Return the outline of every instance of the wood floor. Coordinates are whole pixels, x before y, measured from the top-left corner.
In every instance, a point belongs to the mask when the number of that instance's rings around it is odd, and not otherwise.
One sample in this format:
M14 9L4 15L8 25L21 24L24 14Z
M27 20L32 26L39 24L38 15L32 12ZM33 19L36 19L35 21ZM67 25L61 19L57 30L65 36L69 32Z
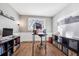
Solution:
M35 42L34 55L35 56L46 56L44 55L49 56L65 56L61 51L51 44L49 43L45 44L48 45L45 47L47 47L46 51L47 53L45 55L45 49L44 48L40 49L37 47L39 45L38 41L36 44ZM13 54L16 56L32 56L32 43L27 43L23 42L22 44L21 42L21 45L19 49Z

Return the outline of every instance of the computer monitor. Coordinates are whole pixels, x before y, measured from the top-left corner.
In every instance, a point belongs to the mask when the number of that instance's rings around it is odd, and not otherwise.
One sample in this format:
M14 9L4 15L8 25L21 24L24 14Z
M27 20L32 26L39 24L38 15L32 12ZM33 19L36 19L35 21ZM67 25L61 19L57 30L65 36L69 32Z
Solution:
M11 35L13 35L13 29L11 28L3 28L3 32L2 35L3 37Z
M36 29L42 29L42 25L39 23L35 23L36 25Z

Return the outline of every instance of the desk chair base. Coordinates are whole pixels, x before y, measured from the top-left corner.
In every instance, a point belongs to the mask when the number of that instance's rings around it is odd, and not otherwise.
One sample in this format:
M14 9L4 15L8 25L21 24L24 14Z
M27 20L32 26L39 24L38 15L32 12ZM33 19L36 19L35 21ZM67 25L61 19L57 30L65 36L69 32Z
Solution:
M43 44L42 45L40 44L36 46L40 49L44 48L44 50L46 46Z

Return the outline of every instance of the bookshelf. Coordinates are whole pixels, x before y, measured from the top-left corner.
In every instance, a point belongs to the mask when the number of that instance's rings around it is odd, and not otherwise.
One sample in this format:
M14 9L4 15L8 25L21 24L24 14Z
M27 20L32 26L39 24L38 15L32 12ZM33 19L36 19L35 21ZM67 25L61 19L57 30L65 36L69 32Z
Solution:
M20 37L19 36L11 37L7 36L7 39L3 40L0 40L0 56L12 56L14 52L20 47ZM14 49L16 46L16 50L14 51Z
M79 54L79 40L68 38L55 35L52 35L53 43L51 43L66 55L69 56L78 56Z

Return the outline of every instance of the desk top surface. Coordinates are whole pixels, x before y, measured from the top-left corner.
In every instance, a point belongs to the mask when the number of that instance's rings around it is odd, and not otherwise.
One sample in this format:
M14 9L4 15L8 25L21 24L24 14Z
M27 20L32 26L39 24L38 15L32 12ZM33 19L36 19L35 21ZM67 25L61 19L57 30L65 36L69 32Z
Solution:
M42 35L40 36L44 35L44 36L48 34L44 33L42 33L34 34L34 33L31 35Z

